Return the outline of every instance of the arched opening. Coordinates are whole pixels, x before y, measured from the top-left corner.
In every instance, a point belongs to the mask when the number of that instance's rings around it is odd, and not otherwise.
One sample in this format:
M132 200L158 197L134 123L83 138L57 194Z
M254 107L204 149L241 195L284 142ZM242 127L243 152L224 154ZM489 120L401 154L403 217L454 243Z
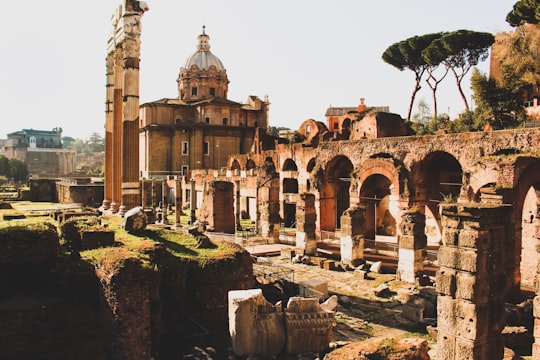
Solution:
M462 185L462 178L463 174L461 165L453 156L445 152L438 151L430 154L415 167L412 172L413 185L414 189L413 200L414 202L425 205L426 225L426 234L428 238L428 243L433 244L438 244L441 238L441 233L442 229L438 207L441 202L455 202L459 197Z
M311 174L316 164L315 158L311 158L308 163L306 170L308 174ZM308 177L306 181L306 191L309 192L311 191L311 183L309 177Z
M365 221L365 231L364 233L366 238L375 240L377 235L384 236L396 236L396 219L398 215L398 206L397 197L391 194L392 182L385 175L375 174L370 176L364 181L360 190L360 202L366 206Z
M246 170L250 170L255 168L256 166L255 162L252 159L248 159L246 163Z
M284 225L284 227L289 228L296 227L296 199L299 189L297 177L298 177L298 169L296 163L291 159L287 159L284 163L282 169L282 191L283 197L282 210Z
M521 287L527 289L534 289L535 278L536 276L539 257L539 254L536 248L538 240L536 236L537 216L537 207L539 202L540 192L540 182L534 184L528 190L523 203L522 216L522 244L520 269L521 277Z
M235 175L239 175L241 167L240 168L240 163L236 159L232 162L231 167L231 169L234 174Z
M291 159L286 159L283 165L282 171L298 171L298 169L296 163Z
M522 161L518 160L513 166L524 169L516 181L515 179L514 206L512 219L515 230L512 241L514 245L514 270L512 279L512 294L517 295L520 288L530 288L532 284L534 289L534 280L538 267L539 256L537 248L538 237L540 233L540 221L539 217L540 203L540 162L536 159L530 159L523 158Z
M350 134L351 121L349 118L345 118L342 123L341 132L341 133L343 136L343 138L349 138Z
M351 179L351 174L353 170L353 164L346 156L337 156L328 163L325 173L325 182L323 185L320 200L320 222L321 230L334 231L341 227L340 218L344 211L350 207L350 196L349 192Z

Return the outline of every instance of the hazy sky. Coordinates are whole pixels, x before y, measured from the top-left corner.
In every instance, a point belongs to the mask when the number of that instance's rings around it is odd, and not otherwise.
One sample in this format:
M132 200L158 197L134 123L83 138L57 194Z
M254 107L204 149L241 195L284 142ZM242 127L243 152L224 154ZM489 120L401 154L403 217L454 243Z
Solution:
M356 106L363 96L368 106L389 106L391 111L405 117L413 85L413 74L409 71L401 72L381 60L381 55L389 45L415 35L464 29L496 33L511 30L504 20L516 0L388 0L384 1L344 0L331 1L309 0L276 0L264 2L251 0L148 1L150 9L142 18L141 81L141 103L177 95L177 75L188 57L196 51L197 39L203 24L210 38L211 51L219 57L227 70L229 81L229 99L244 103L249 95L270 96L270 125L296 128L307 118L323 121L327 106ZM6 1L0 14L0 104L1 108L0 139L8 133L25 128L48 130L58 126L64 129L63 135L86 139L92 132L104 132L105 70L106 44L111 28L110 18L122 0L69 1L65 0ZM449 76L444 81L439 92L439 112L448 113L453 118L464 109L453 78ZM431 103L431 93L425 84L417 98ZM468 77L463 85L469 99L471 94ZM488 72L488 62L479 66L484 72Z

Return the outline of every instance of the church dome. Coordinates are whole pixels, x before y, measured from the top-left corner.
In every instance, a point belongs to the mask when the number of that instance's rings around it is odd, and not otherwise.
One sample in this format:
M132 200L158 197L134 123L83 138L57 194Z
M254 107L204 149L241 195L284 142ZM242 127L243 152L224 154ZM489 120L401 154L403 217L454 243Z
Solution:
M198 38L199 42L197 48L197 52L196 52L188 58L184 66L184 68L189 70L194 64L201 70L208 70L213 64L218 71L224 71L225 69L220 59L211 52L209 42L210 37L205 33L205 26L203 26L203 30L202 34Z

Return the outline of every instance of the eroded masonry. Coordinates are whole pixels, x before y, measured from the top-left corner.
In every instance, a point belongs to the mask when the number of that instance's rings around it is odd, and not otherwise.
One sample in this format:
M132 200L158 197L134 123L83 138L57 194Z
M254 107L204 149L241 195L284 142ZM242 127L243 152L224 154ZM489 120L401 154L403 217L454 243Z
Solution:
M538 216L540 183L539 128L415 137L401 118L382 107L368 107L362 98L359 105L351 108L328 108L325 123L308 118L297 130L271 136L267 130L268 99L249 96L245 105L227 99L228 80L224 66L210 51L209 38L204 27L195 54L189 57L178 78L180 96L138 106L138 81L140 18L146 8L136 1L126 1L124 9L117 14L107 59L107 96L105 209L117 213L138 205L153 210L173 205L178 209L200 210L200 219L211 231L233 233L242 220L252 220L255 232L271 243L282 242L283 228L295 233L294 241L297 253L312 255L318 251L318 244L328 238L338 239L342 263L354 265L364 261L364 248L385 241L394 242L398 253L397 278L414 284L423 277L428 251L438 252L437 291L439 295L437 316L439 359L502 359L501 329L504 323L504 303L519 297L522 285L533 287L537 274L525 271L521 265L524 258L537 260L536 246L522 243L523 221L535 222L537 240L540 230ZM540 317L536 321L533 358L540 359ZM535 315L540 314L538 295L535 302Z

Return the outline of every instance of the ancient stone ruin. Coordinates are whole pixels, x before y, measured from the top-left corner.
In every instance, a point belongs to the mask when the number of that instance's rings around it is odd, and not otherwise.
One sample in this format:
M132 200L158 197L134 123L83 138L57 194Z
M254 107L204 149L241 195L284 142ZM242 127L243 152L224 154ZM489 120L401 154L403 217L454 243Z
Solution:
M250 290L229 292L229 331L231 336L234 353L239 356L257 355L262 356L275 356L281 353L292 354L315 353L322 352L328 348L332 335L332 328L335 321L335 308L328 304L335 303L335 299L329 300L321 305L317 298L291 297L285 307L280 301L274 306L265 299L260 288Z

